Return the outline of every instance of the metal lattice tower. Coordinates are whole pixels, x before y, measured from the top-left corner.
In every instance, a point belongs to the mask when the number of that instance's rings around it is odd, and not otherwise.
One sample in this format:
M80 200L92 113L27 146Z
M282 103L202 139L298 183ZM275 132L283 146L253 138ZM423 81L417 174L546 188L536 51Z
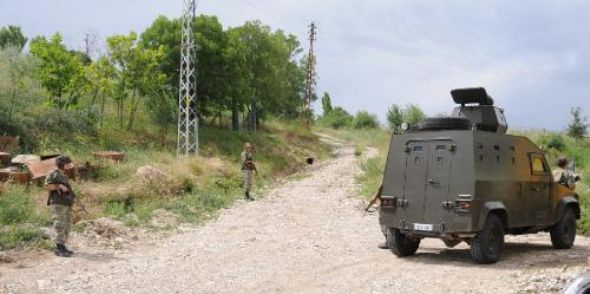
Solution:
M196 4L196 0L184 0L184 9L182 19L182 34L179 89L179 107L178 130L178 154L186 154L198 152L198 127L197 104L197 75L196 44L193 33L192 28L193 21L195 17Z
M311 116L311 103L313 92L315 69L315 59L313 46L316 39L316 25L312 22L309 27L310 28L309 33L309 38L310 44L308 56L306 88L306 109L307 113L306 122L307 127L309 127Z

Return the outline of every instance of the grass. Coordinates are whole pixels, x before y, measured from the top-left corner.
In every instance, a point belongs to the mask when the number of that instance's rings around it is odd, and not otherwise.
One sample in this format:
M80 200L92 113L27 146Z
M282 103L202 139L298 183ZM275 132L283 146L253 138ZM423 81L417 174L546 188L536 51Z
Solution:
M25 247L28 246L44 246L46 241L43 239L43 235L38 226L45 226L50 224L49 214L45 211L38 209L36 204L29 191L23 187L11 185L5 185L3 188L3 194L0 198L0 250Z
M68 154L78 164L88 162L98 167L90 180L72 182L77 195L89 213L76 216L82 219L92 219L105 216L123 221L126 225L149 227L156 210L165 210L177 216L179 222L197 223L216 215L219 210L230 206L238 199L243 198L241 186L242 181L240 156L244 143L249 142L255 147L255 157L259 173L255 180L255 194L260 195L263 188L273 182L279 177L286 176L300 169L308 157L323 158L328 157L332 148L319 142L318 137L297 122L289 122L271 119L262 124L257 133L234 132L214 127L201 127L200 132L200 151L198 156L176 156L176 139L173 131L164 134L139 125L134 132L116 131L113 127L100 130L97 138L79 136L67 142L48 139L43 141L37 153L43 154L52 153ZM24 187L6 184L0 198L0 222L2 226L0 240L0 250L30 246L43 246L41 233L37 228L51 225L48 209L45 202L47 198L47 192L36 186ZM119 164L96 161L92 156L92 151L113 150L125 152L126 162ZM149 165L166 174L162 179L154 182L143 180L136 175L137 168Z

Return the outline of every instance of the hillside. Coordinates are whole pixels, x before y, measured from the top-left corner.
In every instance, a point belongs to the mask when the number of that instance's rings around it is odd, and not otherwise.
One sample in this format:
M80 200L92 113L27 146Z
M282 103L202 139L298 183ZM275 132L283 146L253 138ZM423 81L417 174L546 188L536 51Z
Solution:
M259 175L255 178L256 197L260 197L260 191L277 179L297 171L305 165L308 157L321 159L328 156L330 147L320 142L318 137L296 123L289 123L271 119L255 133L239 133L212 127L201 128L201 151L198 156L176 157L174 136L163 137L148 130L140 130L132 132L100 132L96 138L80 137L74 142L53 142L43 149L39 149L39 154L56 153L70 155L77 164L90 163L93 169L89 179L80 179L72 184L80 200L86 207L86 212L75 208L74 219L78 231L83 231L85 222L102 217L107 217L122 221L127 225L153 228L151 221L155 210L158 214L163 209L173 215L176 221L166 227L171 228L178 223L196 223L215 215L218 210L229 206L243 197L241 187L240 154L244 143L249 142L254 145ZM2 186L3 192L0 198L0 223L2 230L0 237L0 250L33 245L49 246L49 242L45 240L40 228L50 226L51 221L46 203L47 193L36 185L23 185L6 183ZM108 161L99 161L92 157L92 152L108 146L124 153L127 159L119 164ZM151 180L135 174L139 167L153 166L155 175Z

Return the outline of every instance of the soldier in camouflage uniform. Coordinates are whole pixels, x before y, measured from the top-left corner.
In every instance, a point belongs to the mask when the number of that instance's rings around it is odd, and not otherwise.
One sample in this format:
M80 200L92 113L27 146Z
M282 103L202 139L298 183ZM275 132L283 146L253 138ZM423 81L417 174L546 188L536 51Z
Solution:
M253 200L250 194L252 185L253 178L253 172L257 172L253 157L253 146L249 143L244 144L244 149L241 155L242 166L243 180L243 185L245 192L245 200Z
M575 189L576 186L575 183L580 180L580 176L567 169L569 163L571 162L564 156L560 156L557 160L557 169L553 171L553 175L554 181L563 185L567 186L572 189Z
M75 195L64 172L75 167L70 158L66 156L58 156L56 160L57 169L51 171L47 176L45 180L45 187L49 192L47 204L50 208L53 222L53 226L57 234L55 239L56 244L55 255L63 257L69 257L74 253L66 247L66 244L70 230L71 214L71 208L75 200Z

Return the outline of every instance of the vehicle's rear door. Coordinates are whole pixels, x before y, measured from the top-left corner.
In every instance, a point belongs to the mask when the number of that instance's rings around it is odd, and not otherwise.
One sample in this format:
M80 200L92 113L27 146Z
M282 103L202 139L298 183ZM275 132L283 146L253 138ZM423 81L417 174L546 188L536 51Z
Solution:
M407 144L406 157L406 161L404 189L403 197L404 201L403 208L403 220L411 224L416 223L420 223L423 221L424 207L424 203L426 191L426 184L429 153L430 149L427 141L412 141Z
M425 190L426 190L424 202L424 214L423 221L429 224L439 224L444 222L449 211L446 207L449 203L450 176L454 153L452 149L452 142L449 140L433 140L428 143L429 152L428 153L428 164Z

